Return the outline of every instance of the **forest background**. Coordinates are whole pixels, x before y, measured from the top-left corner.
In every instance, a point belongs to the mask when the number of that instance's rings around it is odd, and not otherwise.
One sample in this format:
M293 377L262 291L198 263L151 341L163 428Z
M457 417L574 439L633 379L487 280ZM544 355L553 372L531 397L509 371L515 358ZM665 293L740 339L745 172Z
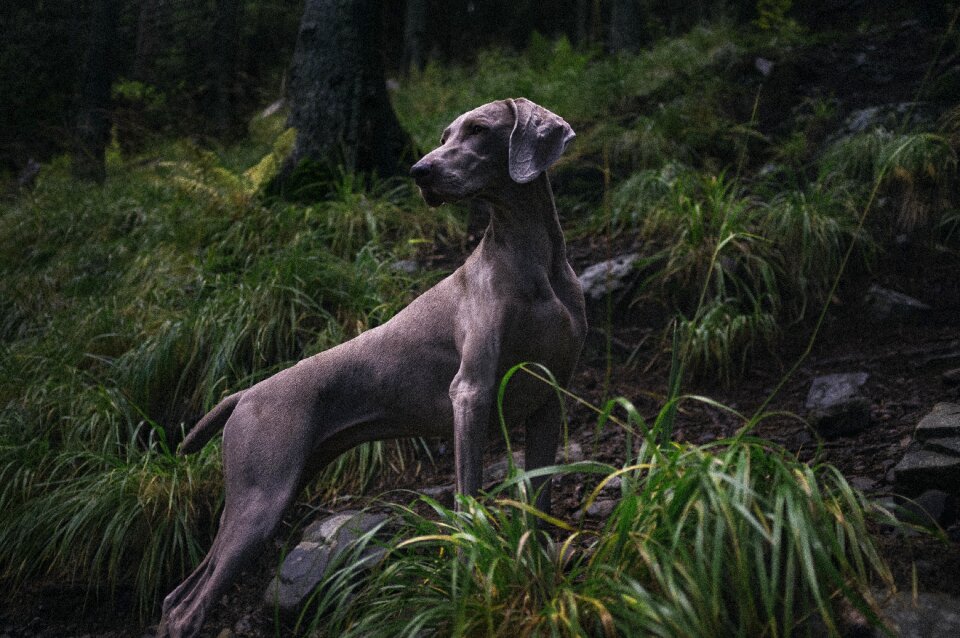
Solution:
M223 496L217 444L187 459L173 453L185 430L226 394L381 323L459 264L483 232L482 212L465 207L426 208L404 171L457 114L495 98L526 96L568 119L579 137L551 175L576 272L618 256L620 285L591 301L591 334L571 400L568 435L593 454L566 469L551 541L526 534L533 511L516 484L455 514L445 502L387 498L402 510L396 536L427 538L358 586L348 567L299 618L275 617L246 589L221 611L222 623L242 607L255 636L291 632L369 635L370 631L492 634L509 629L577 635L784 635L808 629L814 615L839 632L844 602L878 626L876 586L919 582L956 594L960 583L940 571L921 579L911 557L890 556L889 513L875 502L900 488L884 477L923 410L956 395L912 371L918 383L891 381L869 407L876 428L834 446L777 410L800 411L809 375L803 361L828 338L849 345L831 358L864 363L905 343L922 350L953 343L960 309L957 155L960 144L960 41L956 2L583 0L488 2L321 0L290 2L167 0L12 1L0 7L0 574L13 593L2 615L10 635L102 632L118 636L156 620L159 600L202 556L215 531ZM292 531L318 506L369 503L389 486L446 482L451 454L439 441L368 444L341 458L316 479L287 523ZM875 281L895 284L933 307L925 324L861 325L864 294ZM947 518L932 529L948 569L959 552ZM584 515L615 477L618 497L601 519ZM473 562L444 560L465 536L479 540ZM391 131L389 144L373 144L363 130ZM870 474L871 490L850 487L853 474ZM284 550L275 547L259 571L269 573ZM426 581L442 583L419 598L408 595Z

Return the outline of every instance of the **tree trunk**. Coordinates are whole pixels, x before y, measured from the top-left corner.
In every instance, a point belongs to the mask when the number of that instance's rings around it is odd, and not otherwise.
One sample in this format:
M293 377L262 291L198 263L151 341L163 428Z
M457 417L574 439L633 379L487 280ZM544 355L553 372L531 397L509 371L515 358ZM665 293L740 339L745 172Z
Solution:
M613 0L611 6L610 29L610 49L615 52L637 52L642 45L643 33L643 22L641 13L640 0Z
M73 155L73 173L77 178L91 180L101 183L105 180L105 149L109 140L111 120L110 115L111 87L116 66L114 59L119 20L120 0L98 0L93 3L86 59L81 75L78 103L78 115L76 133L76 145Z
M168 0L140 0L140 8L139 12L132 75L133 79L143 82L153 83L153 68L156 60L164 49L169 46L169 31L172 18L172 6Z
M228 137L236 129L236 117L234 109L235 86L241 5L240 0L217 0L211 42L213 46L210 55L210 69L212 92L209 113L209 117L214 134L220 138Z
M578 47L585 50L591 43L590 37L591 35L591 0L577 0L576 4L575 41Z
M294 149L280 177L281 187L294 168L306 159L315 162L322 171L335 171L338 164L348 172L375 173L383 177L405 172L412 157L412 142L397 120L386 90L380 42L380 0L307 0L291 67L290 84L291 113L289 123L298 130Z
M407 0L404 23L404 40L403 71L406 72L412 69L422 70L426 63L426 54L425 49L426 45L428 0Z

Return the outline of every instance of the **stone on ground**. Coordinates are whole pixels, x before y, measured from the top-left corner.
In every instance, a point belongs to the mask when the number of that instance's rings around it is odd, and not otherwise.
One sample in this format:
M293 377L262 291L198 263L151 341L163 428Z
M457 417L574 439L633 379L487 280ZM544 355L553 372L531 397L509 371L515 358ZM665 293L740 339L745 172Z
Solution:
M818 377L813 380L805 403L808 421L822 435L828 438L851 435L861 431L869 425L871 403L860 391L870 375L865 372L831 374Z
M335 559L349 549L355 541L387 520L387 515L349 510L313 522L304 531L301 542L286 556L278 574L268 586L264 596L264 602L269 607L277 606L283 612L295 611L303 604L326 576L328 568L336 563ZM372 546L363 551L360 560L370 566L382 559L386 549Z
M960 636L960 599L946 594L938 593L920 593L914 602L911 592L898 592L884 607L883 612L895 629L895 634L901 638L940 638Z
M589 299L598 300L602 299L607 295L624 287L628 278L634 271L635 264L639 258L638 253L630 253L590 266L578 277L585 296Z
M952 403L938 403L933 408L918 424L916 430L916 438L920 441L938 438L955 438L960 437L960 405Z
M869 318L876 322L889 321L915 321L921 318L931 310L930 306L914 298L899 292L881 287L876 285L872 285L864 298L864 302L869 312Z
M954 495L960 494L960 405L949 403L939 403L918 423L914 435L916 442L894 468L897 489L905 494L916 494L926 490L941 490Z

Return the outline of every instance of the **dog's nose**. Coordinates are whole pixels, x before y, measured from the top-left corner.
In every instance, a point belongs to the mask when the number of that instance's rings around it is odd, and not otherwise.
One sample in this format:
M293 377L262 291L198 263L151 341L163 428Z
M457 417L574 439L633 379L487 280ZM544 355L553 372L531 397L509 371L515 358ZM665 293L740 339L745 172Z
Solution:
M410 175L418 182L427 177L432 172L432 165L429 161L421 160L412 166L410 170Z

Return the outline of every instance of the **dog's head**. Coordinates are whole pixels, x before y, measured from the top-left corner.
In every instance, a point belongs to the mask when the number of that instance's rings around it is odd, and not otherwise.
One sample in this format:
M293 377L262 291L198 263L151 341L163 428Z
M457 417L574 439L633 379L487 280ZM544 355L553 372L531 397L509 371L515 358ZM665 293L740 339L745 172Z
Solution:
M439 147L430 152L412 167L411 172L429 206L479 196L486 192L503 189L506 181L522 184L531 182L556 162L575 135L571 127L559 116L523 97L488 103L460 116L444 130Z

